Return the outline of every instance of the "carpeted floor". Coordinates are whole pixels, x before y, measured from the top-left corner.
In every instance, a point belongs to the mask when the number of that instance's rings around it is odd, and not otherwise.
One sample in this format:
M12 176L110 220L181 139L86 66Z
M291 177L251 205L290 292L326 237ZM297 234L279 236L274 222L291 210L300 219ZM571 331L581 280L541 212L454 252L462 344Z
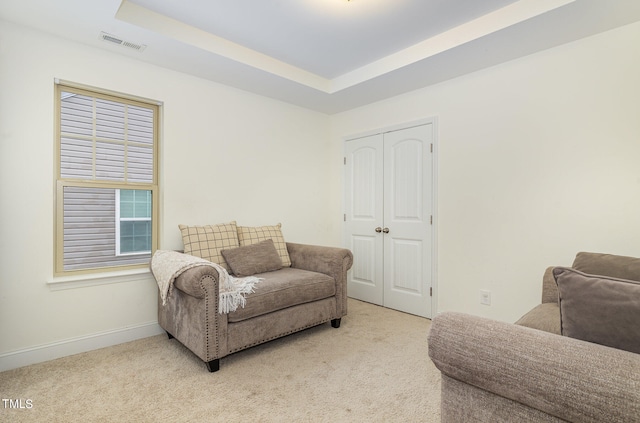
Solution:
M354 300L349 300L349 312L339 329L332 329L329 323L222 358L220 372L208 373L204 363L175 340L157 336L0 373L0 395L4 399L30 400L31 408L9 409L0 401L0 422L372 422L439 422L440 374L428 358L427 335L430 324L429 320Z

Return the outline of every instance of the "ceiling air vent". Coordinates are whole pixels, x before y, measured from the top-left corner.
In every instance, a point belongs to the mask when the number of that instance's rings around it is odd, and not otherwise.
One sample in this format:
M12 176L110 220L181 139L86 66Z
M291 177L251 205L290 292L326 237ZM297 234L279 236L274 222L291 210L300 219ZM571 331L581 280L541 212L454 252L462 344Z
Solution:
M135 50L142 53L147 46L143 44L135 43L128 41L122 39L116 36L103 32L100 33L100 38L104 41L108 42Z

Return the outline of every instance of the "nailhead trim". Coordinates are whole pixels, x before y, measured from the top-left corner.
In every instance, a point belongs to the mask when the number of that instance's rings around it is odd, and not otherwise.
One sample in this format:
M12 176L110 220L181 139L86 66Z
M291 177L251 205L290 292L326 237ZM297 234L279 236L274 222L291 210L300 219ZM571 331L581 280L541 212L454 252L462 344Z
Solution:
M333 320L333 318L328 319L324 320L314 323L308 325L291 331L285 332L281 334L250 344L231 350L230 349L230 353L238 352L239 351L276 339L307 329Z
M205 319L206 341L206 349L207 361L210 361L214 359L219 358L219 347L218 336L215 336L214 335L215 347L215 358L211 357L209 353L210 349L209 348L210 343L209 318L210 315L209 310L209 301L211 296L205 293ZM209 275L205 275L207 276L202 277L200 281L201 288L206 291L205 286L210 285L217 286L217 282L214 278ZM216 335L218 335L219 331L219 323L218 318L215 317ZM214 307L214 311L217 315L219 306L218 301L213 301L215 302ZM213 283L205 283L205 279L210 279ZM214 295L214 300L216 296Z

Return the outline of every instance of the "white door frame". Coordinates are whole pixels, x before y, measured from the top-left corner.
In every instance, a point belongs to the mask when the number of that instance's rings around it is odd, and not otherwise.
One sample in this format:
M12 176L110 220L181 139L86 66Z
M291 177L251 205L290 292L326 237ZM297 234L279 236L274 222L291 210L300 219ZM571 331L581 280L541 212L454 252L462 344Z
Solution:
M438 312L438 238L438 173L439 175L438 167L439 137L438 120L436 116L430 117L375 129L342 137L343 149L343 156L346 157L346 141L353 140L359 138L408 128L427 124L431 124L433 129L432 182L432 187L431 191L432 195L433 216L432 235L431 279L432 283L431 310L431 317L435 316ZM342 173L342 208L343 214L346 218L346 204L347 200L346 183L346 165ZM348 244L345 234L344 221L342 227L342 243L345 248Z

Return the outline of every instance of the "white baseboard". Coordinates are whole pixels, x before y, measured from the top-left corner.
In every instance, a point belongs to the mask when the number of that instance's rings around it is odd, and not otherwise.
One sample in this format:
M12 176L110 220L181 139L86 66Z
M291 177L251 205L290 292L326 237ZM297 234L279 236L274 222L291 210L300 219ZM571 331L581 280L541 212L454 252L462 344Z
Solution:
M2 354L0 356L0 372L80 353L115 345L164 333L156 321L145 324L74 338Z

